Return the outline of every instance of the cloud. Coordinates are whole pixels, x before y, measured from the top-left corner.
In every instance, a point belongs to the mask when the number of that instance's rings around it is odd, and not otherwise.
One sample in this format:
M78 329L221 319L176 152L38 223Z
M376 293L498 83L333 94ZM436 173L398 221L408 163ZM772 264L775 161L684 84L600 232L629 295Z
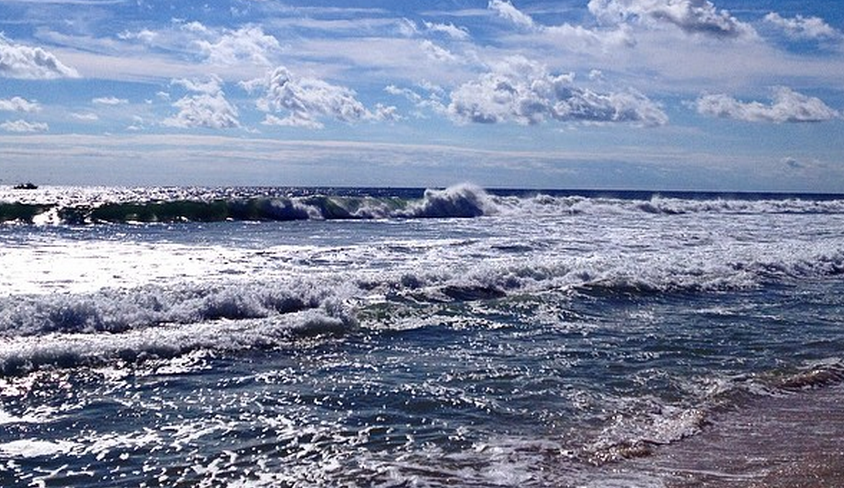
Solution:
M695 103L698 113L709 116L733 119L750 122L796 123L801 122L820 122L827 121L840 117L840 113L829 107L818 98L804 95L785 87L775 87L771 105L766 105L759 102L742 102L725 94L713 94L701 96Z
M528 15L520 11L508 0L491 0L488 5L489 9L495 11L501 17L509 20L524 32L517 34L524 40L537 45L544 45L554 49L564 49L581 54L596 47L605 52L619 47L635 45L635 41L631 35L629 26L625 24L619 24L613 29L592 29L576 24L564 23L557 25L543 25L536 22Z
M385 120L391 112L395 116L395 107L379 107L375 113L368 110L356 97L356 93L347 87L334 85L320 79L294 76L285 66L279 66L269 73L266 78L240 84L248 90L262 89L266 94L258 100L257 107L267 113L264 124L317 129L325 127L321 119L328 118L343 122L352 123L367 120ZM285 116L279 117L273 114L280 112Z
M399 115L397 107L393 106L386 106L378 102L375 107L373 114L373 119L379 121L397 121L403 118Z
M397 21L397 29L400 35L404 37L412 37L418 35L420 32L418 27L416 23L408 18L403 18Z
M519 10L508 0L490 0L488 4L488 8L496 12L501 17L510 21L521 28L530 29L535 29L535 24L532 18Z
M132 117L133 123L125 128L130 131L138 131L145 130L146 126L146 120L142 117L136 115Z
M213 95L221 92L221 79L213 75L206 80L190 79L175 79L171 81L171 85L180 86L189 91Z
M420 95L413 91L407 88L401 88L395 85L389 85L383 90L391 95L402 96L414 103L420 103L423 99Z
M0 129L10 132L21 133L28 133L45 132L49 130L48 124L35 122L35 123L28 122L24 120L19 120L15 121L8 121L0 124Z
M266 66L270 65L268 58L270 52L280 50L280 44L275 37L265 34L261 27L253 26L248 26L235 30L226 30L213 41L203 40L198 40L194 42L206 56L210 63L220 65L233 65L245 61ZM200 30L192 30L195 32L208 33L208 29L204 27ZM199 29L195 25L194 29Z
M184 23L180 23L180 21L175 21L180 24L181 30L194 33L207 33L211 31L202 24L202 23L195 21Z
M385 92L395 96L400 96L405 98L413 104L419 110L413 115L419 118L425 117L421 110L429 110L441 115L449 116L448 107L443 104L443 99L445 92L441 87L428 83L422 83L418 87L428 92L426 97L409 88L402 88L395 85L388 85L384 90Z
M498 123L512 121L524 125L538 124L548 119L563 121L631 122L649 126L665 125L669 119L659 106L643 95L633 91L602 94L574 86L574 74L555 75L548 73L546 67L519 56L508 59L477 79L461 85L451 93L451 102L448 107L448 114L459 123Z
M822 19L818 17L805 17L798 15L793 18L783 18L778 13L772 12L763 17L765 21L774 25L781 29L790 37L794 39L809 39L813 40L826 38L829 39L840 38L841 34L829 25Z
M138 40L146 44L151 44L159 37L159 33L151 31L147 29L143 29L143 30L136 32L125 31L119 34L118 33L118 38L124 40Z
M781 162L790 168L795 169L801 169L805 167L805 165L795 158L790 156L782 158Z
M429 40L423 40L420 45L422 50L430 60L438 62L442 62L455 63L460 61L460 58L456 55L448 50L436 44Z
M92 99L92 103L100 105L105 105L114 106L119 105L128 104L128 99L120 99L111 95L110 97L101 97Z
M20 97L13 97L10 99L0 99L0 111L8 111L17 112L32 113L40 111L41 107L38 103L29 101Z
M636 41L632 35L629 26L621 25L614 29L589 29L579 25L565 23L560 25L537 28L537 39L550 46L554 46L578 53L593 51L597 47L604 53L612 51L620 47L632 47L636 45Z
M427 21L423 23L428 31L442 33L453 39L462 41L469 40L471 36L466 28L456 26L451 23L446 24L442 23L432 23Z
M209 80L205 81L182 79L173 80L171 84L183 87L193 93L185 96L173 103L172 106L180 110L177 114L164 120L163 125L171 127L184 128L200 128L223 129L240 127L237 108L227 101L221 86L222 81L213 75Z
M93 113L71 113L70 116L74 119L79 121L88 122L94 122L99 120L99 116Z
M0 33L0 77L23 79L33 79L79 78L79 74L76 70L63 64L55 55L39 47L32 47L13 43Z
M646 22L662 22L672 24L690 34L701 34L721 38L736 38L756 35L754 29L748 24L741 22L725 10L718 10L709 0L589 0L588 10L601 22L613 25L623 23L633 18Z

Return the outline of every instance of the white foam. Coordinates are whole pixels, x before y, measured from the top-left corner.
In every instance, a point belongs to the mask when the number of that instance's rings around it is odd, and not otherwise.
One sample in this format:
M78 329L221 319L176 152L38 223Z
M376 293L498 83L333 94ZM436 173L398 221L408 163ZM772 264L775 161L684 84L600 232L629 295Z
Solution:
M560 229L524 229L535 241L519 236L471 240L433 238L390 242L363 242L344 247L292 246L281 245L263 249L163 243L141 244L128 240L88 240L35 237L16 247L0 249L0 283L9 295L0 299L0 333L9 336L63 332L121 331L164 323L188 323L219 318L250 319L321 306L329 299L362 305L400 297L431 302L493 298L502 293L532 293L586 287L607 289L669 291L744 289L791 280L824 277L844 272L844 250L832 239L809 241L785 235L777 242L753 242L743 237L707 235L706 223L689 222L676 232L701 232L700 244L678 245L671 235L664 242L645 233L647 228L628 230L613 237L613 246L588 252L572 251L565 233L577 231L600 238L600 228L576 228L583 223L565 223ZM492 226L510 226L510 216L495 217ZM506 251L520 245L518 252Z
M19 424L39 424L44 422L53 421L56 419L56 410L49 407L41 407L33 411L29 410L21 415L13 415L0 409L0 425Z
M47 441L36 439L24 439L20 440L12 441L0 445L0 453L9 457L26 459L31 458L68 454L76 450L81 446L77 443L68 441Z
M176 279L198 281L205 278L211 273L220 273L221 264L228 262L244 262L244 252L234 252L215 246L191 246L166 243L151 244L127 241L91 239L90 240L45 236L33 238L18 246L6 245L0 251L0 289L3 295L75 293L91 292L104 288L125 288L146 284L167 282Z
M0 343L0 371L11 373L23 372L47 365L66 367L82 365L101 365L123 360L134 361L147 358L168 358L198 350L237 351L276 345L290 338L292 334L313 334L345 332L354 326L354 321L347 317L331 315L338 312L329 307L325 309L307 310L264 319L246 320L226 320L136 328L120 333L54 333L10 338Z
M396 212L396 216L406 217L448 218L453 217L475 217L494 214L497 210L492 198L477 186L469 184L459 184L443 190L426 190L422 201L411 204L406 210Z
M201 335L214 335L215 329L196 329L194 338L181 337L173 344L153 336L219 319L298 322L293 328L308 329L311 314L314 331L348 330L360 310L386 303L430 304L494 300L513 295L591 290L633 292L702 292L756 288L798 280L822 278L844 273L844 252L839 235L830 230L844 227L844 217L832 214L801 215L765 213L789 209L836 208L833 202L788 201L784 202L700 201L656 198L646 202L572 197L494 197L469 184L426 193L424 200L404 206L377 199L391 211L430 217L483 212L485 219L396 221L357 225L315 223L217 226L206 234L202 226L132 229L125 225L33 230L20 225L0 237L0 335L30 352L30 358L5 347L4 367L82 362L96 359L85 347L103 347L103 358L119 357L119 340L126 341L127 356L164 354L225 346ZM430 314L408 314L377 325L417 328L439 319ZM71 198L94 201L129 197L104 191ZM242 340L244 347L261 344L259 338L246 339L242 331L230 338L233 347ZM47 336L44 347L28 345L22 336ZM355 211L377 213L366 199ZM166 198L186 197L172 189ZM99 333L117 334L112 340ZM719 212L735 212L729 219Z
M717 215L760 214L844 214L844 200L833 199L823 200L801 199L763 199L723 198L711 199L697 198L693 199L669 198L656 195L646 200L638 200L594 197L590 198L577 196L556 197L545 195L538 195L532 198L520 199L494 197L497 202L508 201L508 208L533 215L555 214L560 215L574 214L599 215L644 214L665 215L705 214Z

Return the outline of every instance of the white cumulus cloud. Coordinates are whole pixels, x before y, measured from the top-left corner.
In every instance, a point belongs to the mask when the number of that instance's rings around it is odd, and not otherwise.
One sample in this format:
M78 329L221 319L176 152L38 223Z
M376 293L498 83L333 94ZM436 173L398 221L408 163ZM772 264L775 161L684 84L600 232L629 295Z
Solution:
M519 10L508 0L490 0L488 4L488 8L496 12L501 17L510 21L520 27L527 29L531 29L535 28L535 24L532 18L528 15Z
M765 16L764 20L780 28L790 37L796 39L810 39L837 38L842 35L819 17L805 17L798 15L793 18L785 18L774 12L771 12Z
M35 102L29 101L21 97L13 97L10 99L0 99L0 111L6 111L30 113L41 111L41 106Z
M460 123L498 123L511 121L525 125L537 124L547 120L607 122L629 122L650 126L665 125L669 119L660 106L643 95L633 91L609 93L597 93L574 85L574 76L570 74L555 75L548 72L545 66L522 57L516 56L508 59L477 79L463 84L452 92L448 112L454 120Z
M209 80L205 81L183 79L173 80L171 84L183 87L192 93L184 96L171 105L180 111L162 122L166 126L182 128L203 128L220 129L240 127L237 109L225 97L222 87L222 82L219 78L212 76Z
M21 133L26 133L45 132L49 130L48 123L30 122L23 120L18 120L16 121L7 121L3 123L0 123L0 129L10 132Z
M356 98L356 93L349 88L331 84L321 79L295 76L284 66L279 66L269 73L266 79L242 83L247 90L261 89L265 95L258 100L258 108L267 113L264 124L318 129L324 127L322 120L326 118L348 123L352 123L367 120L382 120L395 117L395 108L379 106L374 113L369 110Z
M210 30L201 23L196 21L191 21L193 22L181 23L180 26L181 30L188 32L197 33L208 33Z
M233 65L244 61L269 66L270 62L267 58L271 52L281 49L277 39L271 35L265 34L261 27L253 26L248 26L235 30L227 30L220 34L214 40L198 40L194 42L206 56L210 63L221 65Z
M397 121L402 119L401 115L399 115L397 107L393 106L386 106L380 103L375 105L375 109L373 112L373 119L380 121Z
M722 38L733 38L756 35L751 25L740 21L727 11L717 9L713 3L707 0L589 0L588 9L599 21L609 24L616 24L635 19L646 22L663 22L675 25L687 33L695 33Z
M807 96L794 91L787 87L776 87L770 104L764 104L760 102L743 102L725 94L710 94L701 96L695 103L698 113L709 116L733 119L750 122L772 122L777 123L792 122L820 122L827 121L840 117L840 113L828 106L819 98Z
M76 70L63 64L55 55L39 47L34 47L13 43L0 33L0 77L23 79L43 79L78 78L79 74Z
M578 25L567 23L556 25L543 25L534 21L532 17L519 10L508 0L491 0L488 5L489 9L494 11L501 17L509 20L518 27L534 41L538 43L574 51L579 53L592 50L596 47L604 51L626 46L633 46L636 42L630 34L629 26L625 24L616 24L613 29L593 29Z

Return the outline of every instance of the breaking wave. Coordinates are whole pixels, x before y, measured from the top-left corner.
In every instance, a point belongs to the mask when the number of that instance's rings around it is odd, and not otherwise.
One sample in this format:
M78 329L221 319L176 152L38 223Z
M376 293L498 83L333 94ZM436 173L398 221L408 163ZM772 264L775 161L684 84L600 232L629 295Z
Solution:
M237 282L224 285L208 286L188 285L172 288L151 285L138 289L105 289L93 294L77 294L18 296L0 299L0 336L7 335L25 336L52 333L120 333L135 328L167 324L183 324L227 319L232 320L263 318L327 307L332 298L328 289L305 283L296 286L279 284L273 285Z
M473 185L461 184L442 190L425 190L420 199L406 198L410 191L399 192L400 196L384 196L382 191L373 192L379 196L339 194L318 194L294 196L254 196L246 190L234 193L210 191L201 195L185 195L183 191L166 194L154 193L156 199L142 200L130 199L104 202L74 201L59 203L44 201L0 203L0 222L44 223L78 225L100 223L148 223L254 221L338 220L401 218L405 219L424 218L472 218L496 213L496 205L485 191ZM136 193L130 193L123 198L143 197Z
M0 374L7 375L23 374L44 367L61 367L98 366L116 361L135 362L150 359L171 358L199 350L220 351L244 351L276 346L295 336L344 333L354 324L348 317L334 315L324 310L307 310L279 317L275 319L206 322L183 324L172 324L134 329L118 334L86 333L15 337L4 341L0 348Z
M472 184L462 184L443 189L315 189L253 188L219 189L185 188L111 189L68 189L19 193L0 190L0 222L78 225L102 223L151 223L248 221L344 220L440 218L473 218L501 213L594 215L624 213L670 215L709 213L717 214L782 213L813 214L844 214L844 198L833 195L799 195L750 194L734 196L673 192L658 194L646 192L600 192L500 190L485 190Z
M172 357L199 349L220 350L245 350L271 346L292 336L304 334L343 333L356 327L354 315L329 289L301 283L295 287L278 284L273 286L244 283L231 283L210 287L194 286L175 289L149 286L140 289L104 290L93 294L11 297L0 300L0 373L9 374L24 372L47 365L66 367L107 362L113 360L137 360L149 357Z
M184 324L222 320L260 319L317 310L352 323L354 308L337 306L339 302L363 304L381 301L428 304L496 300L518 295L570 290L594 294L677 293L751 289L809 279L820 279L844 274L844 249L801 249L776 247L752 256L727 254L714 259L708 254L653 255L641 262L631 262L623 256L612 255L576 258L535 254L527 260L521 257L477 263L467 267L458 262L432 262L422 268L377 269L276 280L222 280L207 284L176 282L168 286L151 284L135 288L104 288L94 293L72 293L0 296L0 337L87 333L120 333L137 328L171 324Z
M464 303L506 301L557 293L573 299L751 290L844 274L844 249L836 239L808 243L802 238L756 240L752 232L734 245L722 245L719 235L665 243L642 227L611 249L571 247L580 237L567 234L603 228L601 218L523 220L521 215L611 214L626 224L629 215L655 214L673 216L693 212L799 212L844 214L843 200L700 200L663 197L635 198L535 194L501 195L467 184L444 189L419 191L415 197L398 191L320 192L288 195L214 191L207 195L174 190L147 193L148 200L138 199L139 194L103 190L112 199L86 194L49 203L37 199L0 205L0 220L40 223L89 224L102 223L249 220L471 218L500 215L501 220L475 221L481 226L512 225L505 235L491 240L421 236L418 241L372 234L342 247L329 246L311 255L274 247L278 234L259 251L245 248L217 263L217 252L184 247L171 266L197 259L201 277L167 270L144 281L110 279L131 272L167 253L167 249L141 248L152 257L143 261L127 251L123 267L105 267L92 283L123 287L81 293L17 294L0 298L0 373L22 371L47 365L86 364L113 359L177 355L197 349L245 349L265 347L300 333L343 333L370 319L403 326L405 312L418 325L416 309L426 313L444 304L459 309ZM50 269L53 244L45 245L42 256L31 257L32 263L44 263L38 274ZM112 258L108 247L93 253L103 262ZM237 275L252 279L234 279L227 267L240 265ZM565 231L543 233L548 222ZM434 224L438 230L454 227L451 221ZM17 269L24 278L33 270L24 265ZM70 263L87 262L87 254ZM677 225L686 233L686 221Z
M737 197L719 196L709 199L694 193L675 193L670 196L637 192L631 192L620 197L599 195L589 196L574 195L568 196L553 196L541 194L519 201L510 200L511 204L525 208L532 214L552 213L580 215L621 214L627 213L634 214L669 215L706 214L844 214L844 199L837 196L817 195L804 195L800 198L784 196L751 194Z

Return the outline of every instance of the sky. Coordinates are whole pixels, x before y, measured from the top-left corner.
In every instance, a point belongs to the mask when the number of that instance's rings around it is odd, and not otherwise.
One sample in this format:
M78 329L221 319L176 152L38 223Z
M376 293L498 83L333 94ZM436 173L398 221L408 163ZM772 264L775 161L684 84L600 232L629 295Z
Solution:
M546 188L807 192L844 192L844 11L833 1L776 0L405 0L216 0L212 2L140 0L0 0L0 185L30 181L47 185L261 185L429 187L469 182L492 188Z

